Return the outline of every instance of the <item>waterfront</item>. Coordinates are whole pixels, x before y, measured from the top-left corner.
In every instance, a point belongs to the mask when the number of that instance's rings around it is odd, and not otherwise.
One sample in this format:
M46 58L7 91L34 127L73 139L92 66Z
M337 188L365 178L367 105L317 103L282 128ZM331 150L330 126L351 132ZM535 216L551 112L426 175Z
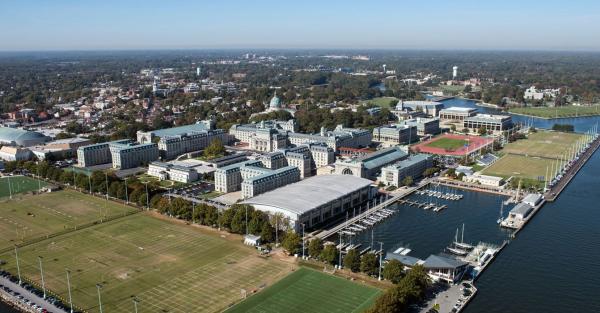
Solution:
M0 301L0 312L5 313L17 313L20 312L16 310L7 304L3 303L5 302Z

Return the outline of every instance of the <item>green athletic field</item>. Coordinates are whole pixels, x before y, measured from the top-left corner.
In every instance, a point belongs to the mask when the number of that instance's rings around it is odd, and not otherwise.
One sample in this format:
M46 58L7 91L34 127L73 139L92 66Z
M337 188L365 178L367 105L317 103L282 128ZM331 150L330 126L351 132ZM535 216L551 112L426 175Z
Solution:
M541 157L555 159L561 156L569 150L582 136L582 134L547 131L537 131L539 132L529 134L527 139L518 140L508 144L501 150L506 153Z
M483 174L487 175L496 176L507 178L511 176L530 179L537 180L539 176L546 176L546 170L552 166L552 160L538 157L528 157L521 155L507 154L490 166L483 170Z
M370 307L381 292L379 289L358 284L345 279L306 268L301 268L265 290L258 293L226 311L227 313L256 312L266 313L291 312L324 312L361 312Z
M0 250L39 237L53 234L108 217L122 215L127 212L135 211L135 208L109 201L70 190L65 190L56 192L31 195L25 195L13 196L13 201L5 197L0 203ZM14 177L10 177L12 185Z
M461 139L457 139L444 137L445 138L440 138L426 145L426 146L445 149L450 151L458 149L464 146L469 142Z
M574 106L552 107L531 107L513 108L509 109L509 112L513 113L533 116L545 118L558 118L584 116L600 115L600 105L594 105L590 106Z
M222 311L232 304L241 300L241 290L245 289L249 293L269 284L288 273L293 266L273 258L266 258L259 256L256 249L243 245L239 236L228 235L224 238L215 232L152 216L148 213L143 212L42 241L19 249L19 261L22 274L39 284L41 279L38 263L38 255L43 257L44 276L46 287L66 299L68 294L65 269L70 269L74 304L88 312L99 312L96 284L100 283L103 312L133 312L133 295L139 299L138 312L215 312ZM16 274L15 256L12 252L1 254L0 258L9 262L3 267Z
M20 193L25 193L31 191L37 191L41 187L47 186L47 183L43 181L39 181L36 179L24 176L8 176L0 178L0 198L9 197L12 191L13 196ZM10 190L8 189L10 185Z

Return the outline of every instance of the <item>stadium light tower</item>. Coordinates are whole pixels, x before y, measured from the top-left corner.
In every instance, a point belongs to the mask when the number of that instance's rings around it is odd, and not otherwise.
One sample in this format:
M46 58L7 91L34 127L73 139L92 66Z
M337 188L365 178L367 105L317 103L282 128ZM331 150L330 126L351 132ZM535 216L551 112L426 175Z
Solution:
M16 262L18 277L18 283L20 286L22 282L20 269L19 262L18 253L18 249L16 245L15 246L15 252Z
M302 223L302 258L304 261L305 255L305 223Z
M383 252L382 245L383 247L383 242L378 242L380 243L379 260L379 267L378 280L381 281L382 261L382 256Z
M138 300L137 297L135 297L133 298L134 308L134 313L138 313L138 308L137 306L139 302L139 298Z
M42 258L41 256L38 256L39 266L40 267L41 279L43 295L43 299L46 299L46 293L44 277L43 273Z
M70 309L70 313L73 313L73 307L71 291L70 278L70 272L67 268L66 270L67 277L68 291L69 301Z
M102 313L103 313L102 307L101 296L100 290L102 287L102 285L100 284L96 284L98 296L99 304L99 312Z

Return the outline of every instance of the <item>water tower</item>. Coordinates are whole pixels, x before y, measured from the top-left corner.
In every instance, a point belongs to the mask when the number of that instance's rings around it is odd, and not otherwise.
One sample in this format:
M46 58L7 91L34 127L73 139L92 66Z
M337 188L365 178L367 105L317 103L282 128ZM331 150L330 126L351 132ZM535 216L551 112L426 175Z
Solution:
M452 75L453 80L456 80L457 76L457 72L458 68L457 66L453 66L453 70Z

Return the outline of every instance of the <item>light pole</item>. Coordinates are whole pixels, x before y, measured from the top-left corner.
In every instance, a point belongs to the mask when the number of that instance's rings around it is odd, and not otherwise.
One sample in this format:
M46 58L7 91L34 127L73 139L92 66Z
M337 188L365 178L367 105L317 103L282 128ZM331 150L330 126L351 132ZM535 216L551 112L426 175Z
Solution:
M137 313L138 311L137 305L139 301L136 297L133 298L134 308L134 313Z
M71 291L70 278L70 272L67 268L66 270L67 277L68 291L68 292L70 308L70 313L73 313L73 307Z
M276 243L275 247L278 247L278 215L275 215L276 219L275 235L276 237Z
M302 223L302 259L306 258L305 257L305 223Z
M100 290L102 287L102 285L100 284L96 284L98 296L99 304L99 312L102 313L103 313L102 307L101 296Z
M383 247L383 242L378 242L380 243L379 260L379 269L378 280L381 281L381 277L382 263L382 256L383 252L382 245Z
M43 273L42 258L41 256L38 256L39 263L41 276L42 289L43 293L43 299L46 299L46 293L44 277Z
M248 235L248 207L246 204L245 209L245 221L246 231L246 235Z
M105 173L105 181L106 195L106 199L107 201L109 197L108 190L109 190L108 183L108 176L106 172Z
M196 202L192 201L192 224L196 223L195 222L195 203Z
M124 181L125 183L125 189L126 203L129 204L128 191L127 183L127 179L126 177Z
M143 183L145 184L146 198L146 209L149 210L148 192L148 182Z
M88 175L88 179L89 189L90 194L92 194L92 188L91 179L91 175L92 174Z
M9 194L9 199L13 200L12 199L12 190L10 178L12 176L8 176L8 180Z
M16 245L15 246L15 253L16 261L18 276L18 284L21 285L22 281L21 276L19 262L18 253L18 249Z

